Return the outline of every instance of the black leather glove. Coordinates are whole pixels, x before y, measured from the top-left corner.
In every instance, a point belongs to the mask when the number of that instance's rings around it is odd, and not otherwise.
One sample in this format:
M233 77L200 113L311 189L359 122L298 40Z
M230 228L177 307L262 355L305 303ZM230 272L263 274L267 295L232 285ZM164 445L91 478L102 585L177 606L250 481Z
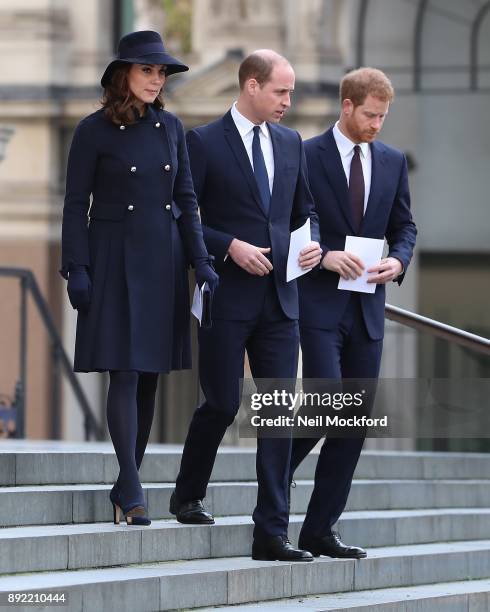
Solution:
M69 271L67 290L69 299L73 308L83 312L87 311L90 305L91 289L91 283L87 268L85 265L71 265Z
M213 263L214 259L213 255L208 257L196 260L195 263L195 275L197 284L201 288L205 281L207 282L212 295L218 286L219 282L219 276L214 270Z

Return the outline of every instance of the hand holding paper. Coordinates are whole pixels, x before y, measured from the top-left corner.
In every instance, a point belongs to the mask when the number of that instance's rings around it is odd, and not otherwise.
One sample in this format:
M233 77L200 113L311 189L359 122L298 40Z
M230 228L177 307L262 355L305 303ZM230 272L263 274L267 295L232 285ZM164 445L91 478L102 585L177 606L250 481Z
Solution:
M197 283L195 287L191 309L192 314L197 318L201 327L206 328L211 327L212 322L211 319L212 292L207 282L204 282L200 289Z
M304 269L310 270L316 266L320 263L322 251L320 245L315 241L310 241L301 251L298 259L298 263L301 268Z
M363 262L355 255L346 251L337 251L329 250L322 261L322 267L326 269L337 273L341 277L346 280L350 279L354 279L358 277L363 273L364 267Z
M370 275L367 282L369 283L384 284L397 278L403 271L403 267L400 261L393 257L388 257L381 260L380 264L369 269L368 272Z
M288 282L305 274L311 270L314 266L318 264L321 254L320 246L316 242L312 242L311 237L310 219L308 218L304 225L291 233L289 251L287 265L286 280Z
M345 251L354 255L361 261L364 267L361 275L356 278L351 278L347 279L341 278L339 280L338 289L369 293L374 293L376 289L376 282L368 282L369 275L368 270L380 264L385 240L365 238L356 236L346 236Z

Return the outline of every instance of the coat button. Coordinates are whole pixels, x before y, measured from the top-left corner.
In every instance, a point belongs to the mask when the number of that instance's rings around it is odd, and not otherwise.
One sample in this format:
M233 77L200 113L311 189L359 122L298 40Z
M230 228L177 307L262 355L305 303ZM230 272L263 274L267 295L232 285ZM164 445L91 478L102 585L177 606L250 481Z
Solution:
M121 130L125 130L126 128L126 126L122 125L120 125L119 129Z
M157 122L156 124L155 122L155 127L158 128L159 128L161 124L159 123L161 122Z
M132 173L136 172L136 166L132 166L130 170Z
M169 164L165 164L167 165L164 165L164 170L168 172L169 170L170 172L171 166Z
M165 207L166 210L170 210L171 209L171 205L170 204L166 204Z
M129 204L127 208L129 211L133 211L134 209L134 207L131 203L130 206Z

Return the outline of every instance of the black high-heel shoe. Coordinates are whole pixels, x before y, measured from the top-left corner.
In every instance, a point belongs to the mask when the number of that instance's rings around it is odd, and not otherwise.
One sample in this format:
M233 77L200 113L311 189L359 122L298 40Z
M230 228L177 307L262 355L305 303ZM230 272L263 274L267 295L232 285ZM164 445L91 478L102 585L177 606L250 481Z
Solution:
M126 521L127 525L146 526L151 525L151 520L148 518L146 508L140 504L127 509L123 508L120 499L119 491L115 483L110 493L110 498L113 508L113 516L114 524L119 525L120 523L121 514L123 515Z

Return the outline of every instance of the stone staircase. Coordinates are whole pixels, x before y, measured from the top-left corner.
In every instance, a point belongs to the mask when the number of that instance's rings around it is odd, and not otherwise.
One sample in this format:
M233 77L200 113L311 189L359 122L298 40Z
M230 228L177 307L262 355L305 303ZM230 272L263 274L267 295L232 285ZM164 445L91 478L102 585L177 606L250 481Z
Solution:
M0 610L55 609L39 606L6 606L7 592L63 592L69 599L64 609L89 612L161 610L218 606L231 607L235 610L377 610L385 612L449 610L490 611L490 455L473 454L366 451L359 462L347 509L338 525L344 541L368 548L368 558L359 561L322 558L308 564L257 562L250 558L252 527L250 516L256 495L254 450L223 447L218 455L206 503L218 518L215 526L186 526L178 524L168 513L168 503L180 461L181 446L151 445L141 471L152 523L151 527L114 526L108 495L118 466L110 444L18 441L2 441L0 449ZM297 486L292 491L291 541L295 544L311 490L316 457L310 455L295 475Z

